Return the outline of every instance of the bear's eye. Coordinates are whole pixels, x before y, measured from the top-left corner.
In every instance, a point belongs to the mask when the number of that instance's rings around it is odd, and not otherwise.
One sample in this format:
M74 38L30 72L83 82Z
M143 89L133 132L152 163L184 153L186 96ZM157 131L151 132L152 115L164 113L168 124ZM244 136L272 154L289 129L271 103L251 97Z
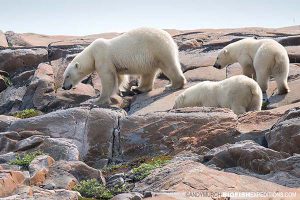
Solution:
M67 75L66 78L69 78L71 76Z

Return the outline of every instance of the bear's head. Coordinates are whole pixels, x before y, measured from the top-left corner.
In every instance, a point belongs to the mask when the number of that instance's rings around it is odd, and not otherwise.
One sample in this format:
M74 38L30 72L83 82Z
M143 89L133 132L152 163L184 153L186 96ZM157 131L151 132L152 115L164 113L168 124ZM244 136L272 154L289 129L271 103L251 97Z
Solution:
M78 84L85 75L81 72L80 68L80 64L77 62L75 63L70 63L66 69L63 75L63 77L64 79L62 88L65 90L69 90L73 87Z
M215 64L212 66L218 69L221 69L228 66L228 65L233 64L233 62L229 52L227 49L222 49L219 53L216 60Z

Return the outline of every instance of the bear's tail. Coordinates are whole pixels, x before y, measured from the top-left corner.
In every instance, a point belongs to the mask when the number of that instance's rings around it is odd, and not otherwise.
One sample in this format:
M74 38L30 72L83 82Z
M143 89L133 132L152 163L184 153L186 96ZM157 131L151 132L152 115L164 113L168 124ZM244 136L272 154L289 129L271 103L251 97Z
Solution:
M252 96L251 101L248 107L247 111L260 111L262 106L262 102L263 98L262 91L258 84L255 81L255 84L250 84L250 89Z

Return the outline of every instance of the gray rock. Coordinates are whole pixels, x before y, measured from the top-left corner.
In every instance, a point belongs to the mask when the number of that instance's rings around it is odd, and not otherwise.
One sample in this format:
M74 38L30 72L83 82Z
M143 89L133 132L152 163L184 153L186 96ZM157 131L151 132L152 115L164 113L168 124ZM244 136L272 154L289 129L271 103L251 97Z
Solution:
M207 165L214 165L222 169L226 168L237 167L239 166L259 174L267 174L274 170L274 163L278 160L289 157L288 153L274 151L274 150L263 147L252 141L248 141L244 141L238 142L234 144L226 144L222 146L215 148L210 151L204 156L204 160Z
M6 131L6 129L10 126L11 122L16 120L19 119L12 116L0 115L0 132Z
M143 199L143 195L137 192L132 192L130 193L125 193L119 194L113 197L112 200L141 200Z
M0 53L0 70L2 70L6 71L10 74L12 74L17 71L17 70L21 72L22 68L30 66L33 67L38 65L39 63L46 62L48 58L48 53L46 49L38 48L33 48L29 49L14 49L16 50L9 49L1 50Z
M275 150L280 151L286 152L292 155L294 153L300 153L300 108L296 108L288 111L278 121L266 134L266 138L268 145L268 147Z
M8 152L10 153L2 154L0 156L0 165L2 163L6 163L10 161L15 159L16 157L16 153L12 152Z

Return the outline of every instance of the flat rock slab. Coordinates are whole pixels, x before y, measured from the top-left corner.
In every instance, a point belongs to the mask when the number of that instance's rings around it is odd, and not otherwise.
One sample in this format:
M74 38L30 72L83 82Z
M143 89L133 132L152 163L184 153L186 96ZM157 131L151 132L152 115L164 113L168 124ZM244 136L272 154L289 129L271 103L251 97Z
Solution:
M157 112L145 114L128 116L122 119L120 125L121 141L124 157L128 159L137 158L141 156L168 152L169 153L179 151L191 146L199 146L204 145L208 147L218 146L233 141L233 137L239 133L236 131L237 121L237 116L232 112L227 109L199 107L201 108L188 108L173 110L169 112Z
M231 173L215 170L207 167L199 162L191 161L180 161L176 160L171 162L162 168L154 171L146 178L135 185L134 191L147 191L173 193L180 192L187 196L188 192L202 192L204 196L206 192L210 193L213 192L217 194L226 196L226 192L295 192L299 195L300 190L290 188L256 178L247 176L243 176ZM297 196L290 199L297 199ZM209 197L207 193L205 197ZM177 198L169 198L173 200ZM261 198L253 198L255 199L262 199Z

